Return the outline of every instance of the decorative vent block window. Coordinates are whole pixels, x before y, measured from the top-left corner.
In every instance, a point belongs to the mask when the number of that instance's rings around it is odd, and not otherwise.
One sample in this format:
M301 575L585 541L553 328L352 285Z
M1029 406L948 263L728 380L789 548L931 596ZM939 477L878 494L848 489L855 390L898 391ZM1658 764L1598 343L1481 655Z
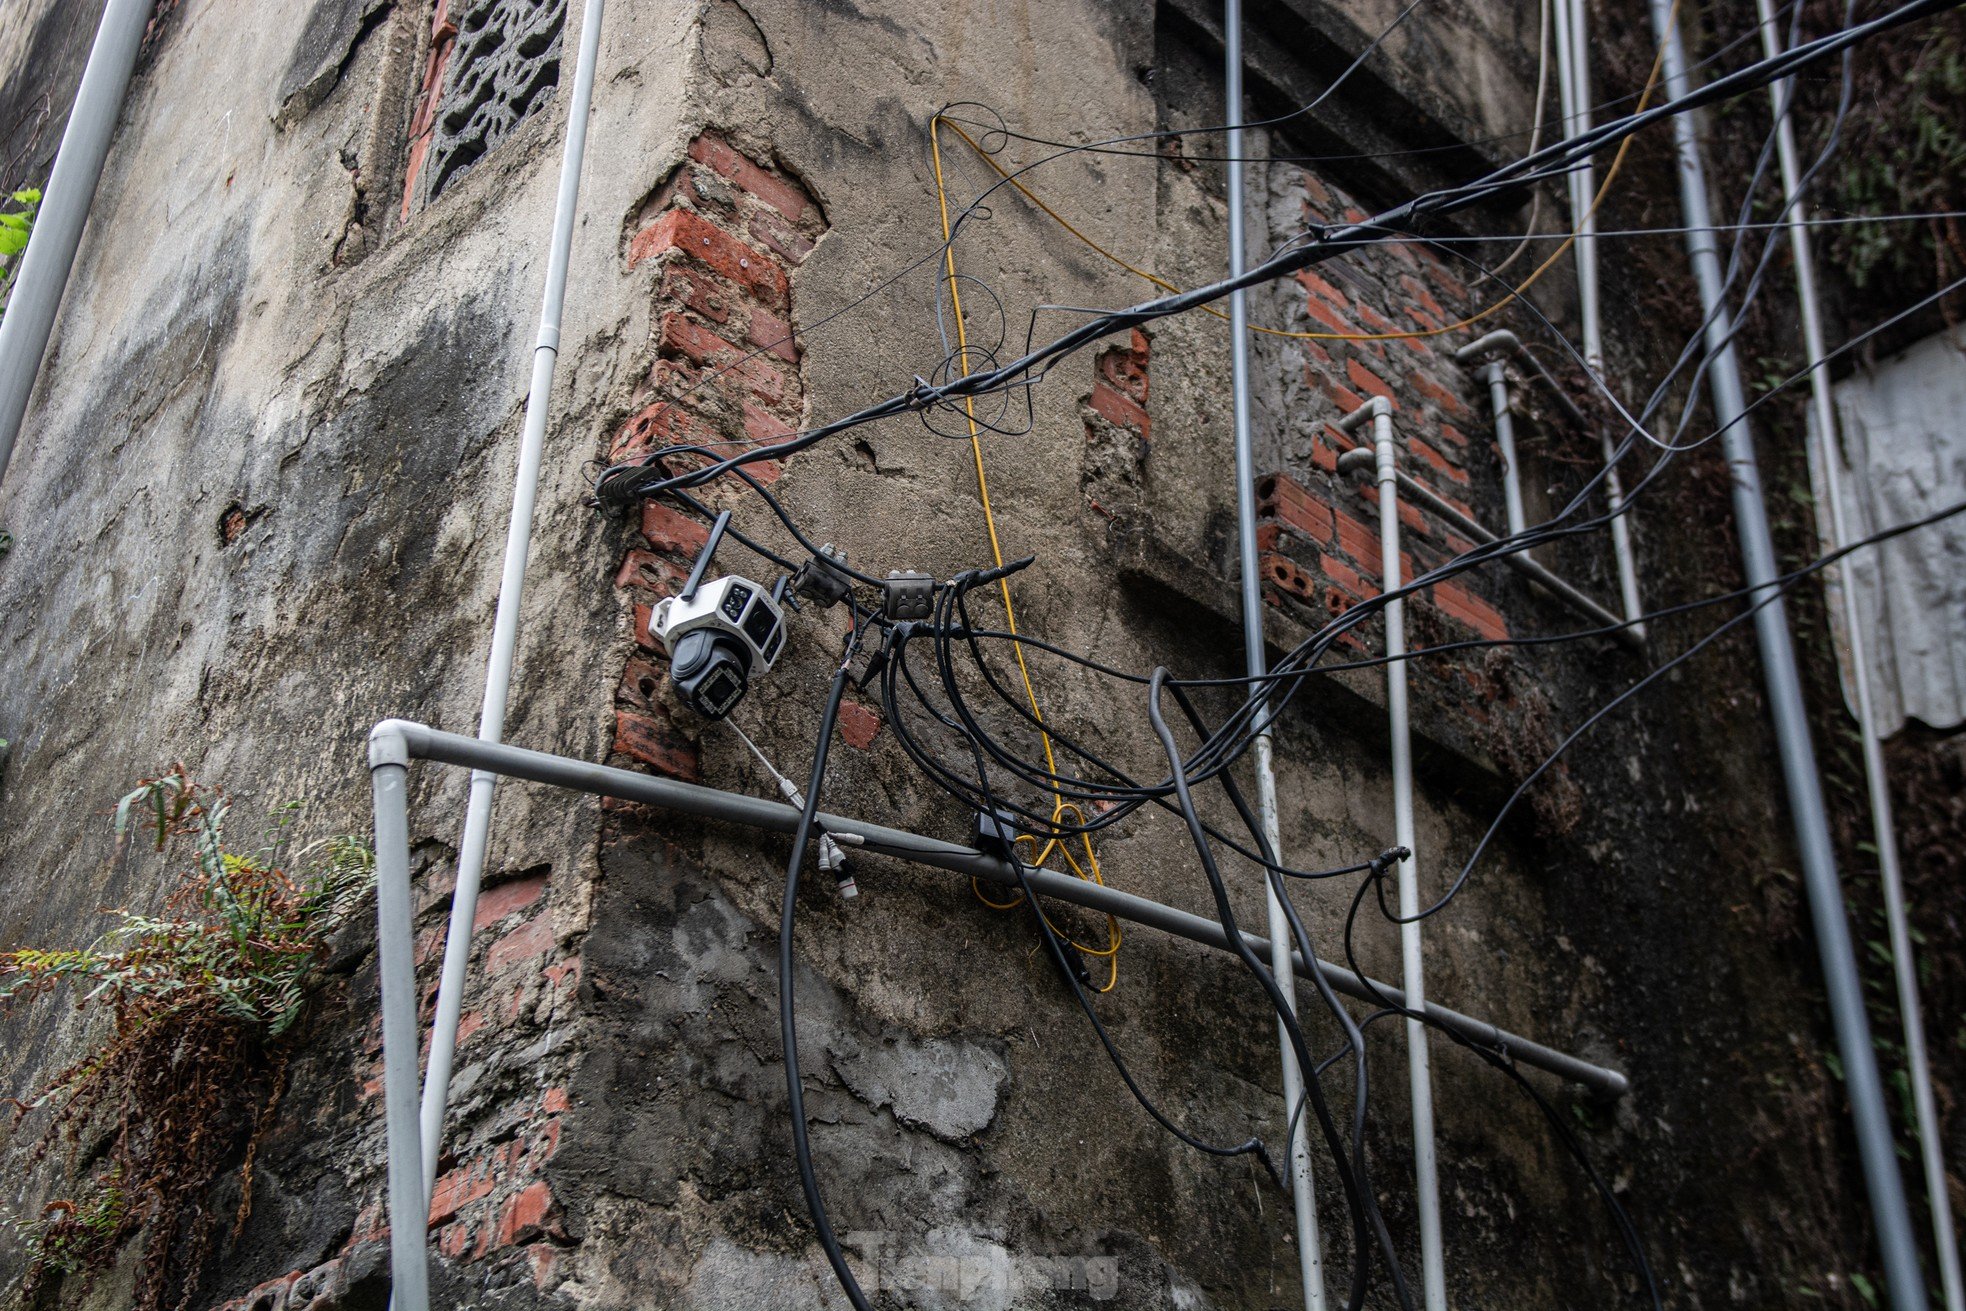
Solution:
M544 104L559 81L567 0L448 0L440 6L440 25L453 27L455 35L443 61L442 86L429 127L428 152L420 171L427 177L425 199L432 199L507 137L533 111Z

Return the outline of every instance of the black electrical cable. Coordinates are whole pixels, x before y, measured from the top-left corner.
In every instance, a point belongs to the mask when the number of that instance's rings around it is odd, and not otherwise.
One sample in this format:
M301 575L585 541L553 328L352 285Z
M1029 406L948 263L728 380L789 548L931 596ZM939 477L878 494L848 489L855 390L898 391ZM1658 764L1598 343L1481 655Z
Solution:
M819 808L831 740L860 631L857 624L850 634L843 659L832 680L818 732L813 763L786 871L779 939L779 991L781 1038L784 1056L790 1121L800 1182L822 1251L855 1311L871 1311L871 1307L848 1264L835 1235L817 1181L808 1134L798 1050L795 992L795 960L794 933L797 895L804 858Z
M780 442L735 455L686 473L650 480L641 466L619 465L602 476L596 492L603 503L618 504L674 486L699 486L742 464L792 454L853 427L953 400L984 395L1011 386L1033 386L1045 365L1109 335L1206 304L1241 289L1286 276L1349 250L1372 244L1379 234L1410 228L1416 221L1463 210L1491 193L1521 184L1525 173L1578 160L1666 118L1714 103L1785 77L1880 32L1953 6L1958 0L1913 0L1877 18L1799 46L1719 79L1663 105L1610 122L1547 147L1462 186L1426 193L1365 222L1319 232L1314 240L1287 250L1237 276L1186 292L1163 297L1100 317L990 372L965 375L935 388L919 380L915 388Z
M1399 1305L1410 1310L1412 1301L1375 1196L1355 1172L1346 1154L1334 1150L1339 1137L1316 1074L1316 1067L1288 999L1283 996L1271 971L1257 959L1240 930L1226 888L1213 857L1207 837L1194 808L1178 746L1158 706L1167 671L1157 668L1151 677L1147 704L1150 723L1168 758L1178 801L1216 906L1217 917L1235 954L1266 994L1304 1076L1305 1090L1330 1142L1334 1144L1333 1163L1353 1214L1354 1229L1367 1225L1386 1262ZM1359 1309L1369 1288L1371 1246L1360 1238L1355 1243L1353 1281L1347 1305L1350 1311Z

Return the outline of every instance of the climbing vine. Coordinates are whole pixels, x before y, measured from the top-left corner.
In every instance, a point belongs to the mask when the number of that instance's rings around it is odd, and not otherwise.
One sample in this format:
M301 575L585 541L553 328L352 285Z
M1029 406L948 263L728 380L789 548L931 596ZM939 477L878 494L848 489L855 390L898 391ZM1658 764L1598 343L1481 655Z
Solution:
M211 1186L236 1164L241 1187L234 1233L250 1214L254 1153L277 1110L296 1029L321 978L328 938L361 903L374 877L371 851L355 838L341 837L290 850L296 805L275 810L266 844L245 855L225 848L227 800L176 767L124 796L113 818L119 857L139 833L154 852L187 855L161 917L112 910L113 924L95 945L81 949L21 949L0 955L0 1004L72 988L78 1009L106 1025L99 1041L28 1101L14 1100L16 1126L33 1112L48 1112L30 1155L35 1164L63 1145L77 1184L73 1196L49 1204L39 1217L12 1221L30 1255L21 1301L30 1306L68 1275L87 1281L114 1262L126 1243L142 1237L134 1310L187 1306L222 1223L207 1204Z

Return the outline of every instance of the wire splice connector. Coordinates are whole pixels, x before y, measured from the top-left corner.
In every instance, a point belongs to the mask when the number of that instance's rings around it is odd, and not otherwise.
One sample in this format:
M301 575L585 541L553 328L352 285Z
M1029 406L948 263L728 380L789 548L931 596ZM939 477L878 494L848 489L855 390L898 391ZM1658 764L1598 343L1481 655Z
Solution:
M855 898L858 894L857 883L848 865L847 858L837 837L821 827L817 846L817 859L820 870L833 876L837 893L844 898ZM777 769L743 730L730 720L724 720L773 779L787 802L803 811L805 805L804 795L794 782Z

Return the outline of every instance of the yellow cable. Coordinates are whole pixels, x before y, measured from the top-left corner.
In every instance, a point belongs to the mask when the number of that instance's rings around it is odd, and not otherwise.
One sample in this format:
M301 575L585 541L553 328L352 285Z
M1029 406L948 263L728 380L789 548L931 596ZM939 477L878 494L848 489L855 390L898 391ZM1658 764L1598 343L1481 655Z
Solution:
M966 328L961 302L938 129L944 121L939 115L931 121L931 151L944 244L944 260L958 347L960 371L968 371ZM989 492L973 398L965 397L963 402L981 503L994 563L1001 568L1004 560ZM1087 864L1082 868L1064 843L1054 834L1031 864L1041 868L1057 849L1075 874L1103 885L1103 878L1089 833L1080 833ZM1055 779L1058 774L1053 747L1030 676L1021 642L1013 641L1013 649L1032 715L1039 726L1048 773ZM1122 942L1118 919L1108 914L1108 946L1102 949L1088 947L1062 935L1078 952L1108 959L1109 979L1097 992L1110 992L1117 983L1117 954ZM1069 811L1082 826L1084 814L1075 804L1064 802L1061 790L1054 786L1053 826L1059 825ZM1009 632L1014 639L1018 633L1008 578L998 580ZM985 897L974 878L971 886L978 899L995 909L1010 910L1023 903L1022 892L1010 903L996 903ZM1027 834L1018 841L1030 840L1035 847L1035 839Z
M1595 216L1619 172L1634 138L1628 136L1621 144L1587 212L1576 220L1577 227L1551 254L1503 298L1461 321L1440 327L1403 332L1373 333L1296 332L1251 325L1252 332L1289 339L1352 341L1385 341L1434 337L1464 329L1495 314L1521 296L1576 243L1583 223ZM1134 265L1109 250L1078 229L1008 171L956 122L938 117L931 122L931 139L934 143L937 124L945 123L1007 182L1035 206L1090 249L1115 264L1171 294L1180 292L1175 284ZM1661 72L1666 45L1660 43L1647 81L1634 112L1643 113L1653 95ZM1228 314L1215 306L1201 306L1205 312L1226 322ZM945 242L949 239L946 200L943 205ZM936 160L938 191L942 187L939 153ZM1676 0L1668 27L1676 20L1678 4Z

